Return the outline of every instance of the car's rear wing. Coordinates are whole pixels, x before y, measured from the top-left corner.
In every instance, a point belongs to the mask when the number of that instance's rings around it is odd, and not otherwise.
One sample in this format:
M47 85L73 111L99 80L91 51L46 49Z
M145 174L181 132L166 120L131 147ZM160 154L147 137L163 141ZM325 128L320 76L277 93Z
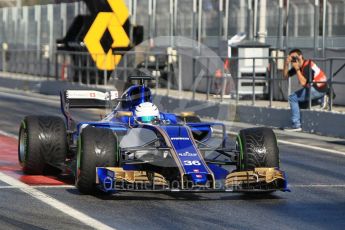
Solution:
M118 101L118 91L113 91L103 92L95 90L67 90L60 93L61 107L61 112L65 117L68 130L75 128L75 122L70 113L70 108L95 108L102 109L111 108L115 106Z
M66 90L65 92L64 90L62 97L63 97L63 101L64 107L69 109L70 108L109 108L109 106L114 105L114 104L118 98L118 91L113 91L103 92L95 90Z
M129 77L129 80L132 81L136 81L136 80L140 82L141 85L144 85L145 81L155 80L156 79L149 75L133 75Z

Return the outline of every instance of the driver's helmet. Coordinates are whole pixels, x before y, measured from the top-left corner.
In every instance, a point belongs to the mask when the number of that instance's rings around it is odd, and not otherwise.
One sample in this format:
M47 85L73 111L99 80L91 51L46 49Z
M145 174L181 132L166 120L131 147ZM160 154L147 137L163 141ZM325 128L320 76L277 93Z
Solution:
M159 111L157 107L157 106L150 102L144 102L135 107L135 116L138 121L145 123L150 123L154 120L159 119L160 115Z

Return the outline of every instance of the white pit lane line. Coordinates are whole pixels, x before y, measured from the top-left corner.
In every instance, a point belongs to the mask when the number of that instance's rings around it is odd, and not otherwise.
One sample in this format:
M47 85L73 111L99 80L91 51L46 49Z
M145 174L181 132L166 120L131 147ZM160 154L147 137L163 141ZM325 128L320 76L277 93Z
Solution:
M313 150L326 152L340 155L345 156L345 152L340 151L331 149L328 149L320 147L307 145L299 143L296 143L288 141L280 140L278 138L277 142L283 144L299 147L307 149L309 149ZM227 134L233 135L237 135L239 133L231 131L226 131ZM221 132L223 131L220 129L213 129L214 131L222 133Z
M63 189L74 188L76 187L73 185L30 185L30 187L35 188L39 188L54 189L59 188ZM22 187L17 187L9 185L2 185L1 187L0 185L0 189L15 189L15 188L19 189Z
M30 185L30 187L35 188L52 188L54 189L59 188L66 189L71 188L75 188L75 186L73 185ZM17 187L9 185L2 185L1 184L0 189L12 188L16 188L20 189L22 187Z
M313 146L297 143L282 140L278 140L278 143L289 145L290 145L303 148L314 150L326 152L340 155L345 156L345 153L341 151L330 149L328 149L320 147Z
M10 133L6 132L0 130L0 135L2 135L8 137L13 138L17 140L18 138L18 136Z
M290 185L289 183L288 187L291 188L345 188L345 184L308 184L310 185L306 184L292 184Z
M82 223L95 229L110 230L116 230L107 225L106 225L91 217L63 203L36 189L17 180L0 172L0 180L5 183L15 188L19 189L23 192L50 206L71 217L81 222Z
M0 186L0 189L10 189L16 188L29 195L54 208L75 219L95 229L116 230L108 226L91 217L90 217L83 213L59 201L36 189L37 188L74 188L74 185L50 186L30 186L0 172L0 181L1 181L9 185L7 186ZM0 135L2 135L16 139L18 139L17 135L14 135L0 130Z

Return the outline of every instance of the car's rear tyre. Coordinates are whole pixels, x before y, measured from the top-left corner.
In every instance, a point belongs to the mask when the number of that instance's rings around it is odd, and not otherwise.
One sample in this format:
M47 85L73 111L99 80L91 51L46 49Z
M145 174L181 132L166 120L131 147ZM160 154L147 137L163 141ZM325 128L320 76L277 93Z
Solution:
M180 119L180 122L189 123L201 123L201 119L200 118L196 113L191 111L186 111L188 112L181 112L177 117L179 121Z
M58 168L64 164L66 157L67 148L66 129L64 121L60 117L48 116L26 116L21 124L19 132L18 149L18 158L20 163L23 168L23 172L26 174L40 175L45 173L46 166L49 165Z
M79 139L78 148L78 161L77 170L76 185L79 191L84 194L94 194L96 191L96 167L112 167L116 166L117 159L116 158L118 151L117 137L110 129L106 129L91 127L87 127L82 130L81 135Z
M184 117L185 122L188 123L201 123L201 121L200 117L196 116L186 116L188 117Z
M181 123L202 123L200 117L193 112L182 112L180 116L178 116L179 119ZM210 129L206 130L201 130L193 129L192 131L194 139L201 141L205 138L209 136L210 132Z
M237 137L237 144L239 151L237 170L242 171L252 170L257 167L272 167L279 168L279 149L277 145L277 140L275 135L272 129L266 128L252 128L248 129L244 129L240 131Z

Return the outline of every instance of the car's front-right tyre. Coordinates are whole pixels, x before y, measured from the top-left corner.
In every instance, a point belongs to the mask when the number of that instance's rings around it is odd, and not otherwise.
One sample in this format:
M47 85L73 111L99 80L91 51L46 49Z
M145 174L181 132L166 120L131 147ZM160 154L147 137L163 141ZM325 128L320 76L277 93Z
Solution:
M112 131L112 130L104 128L87 127L82 130L78 142L78 153L77 168L76 185L79 191L84 194L94 194L96 191L96 167L115 167L118 160L116 157L118 153L117 137Z

